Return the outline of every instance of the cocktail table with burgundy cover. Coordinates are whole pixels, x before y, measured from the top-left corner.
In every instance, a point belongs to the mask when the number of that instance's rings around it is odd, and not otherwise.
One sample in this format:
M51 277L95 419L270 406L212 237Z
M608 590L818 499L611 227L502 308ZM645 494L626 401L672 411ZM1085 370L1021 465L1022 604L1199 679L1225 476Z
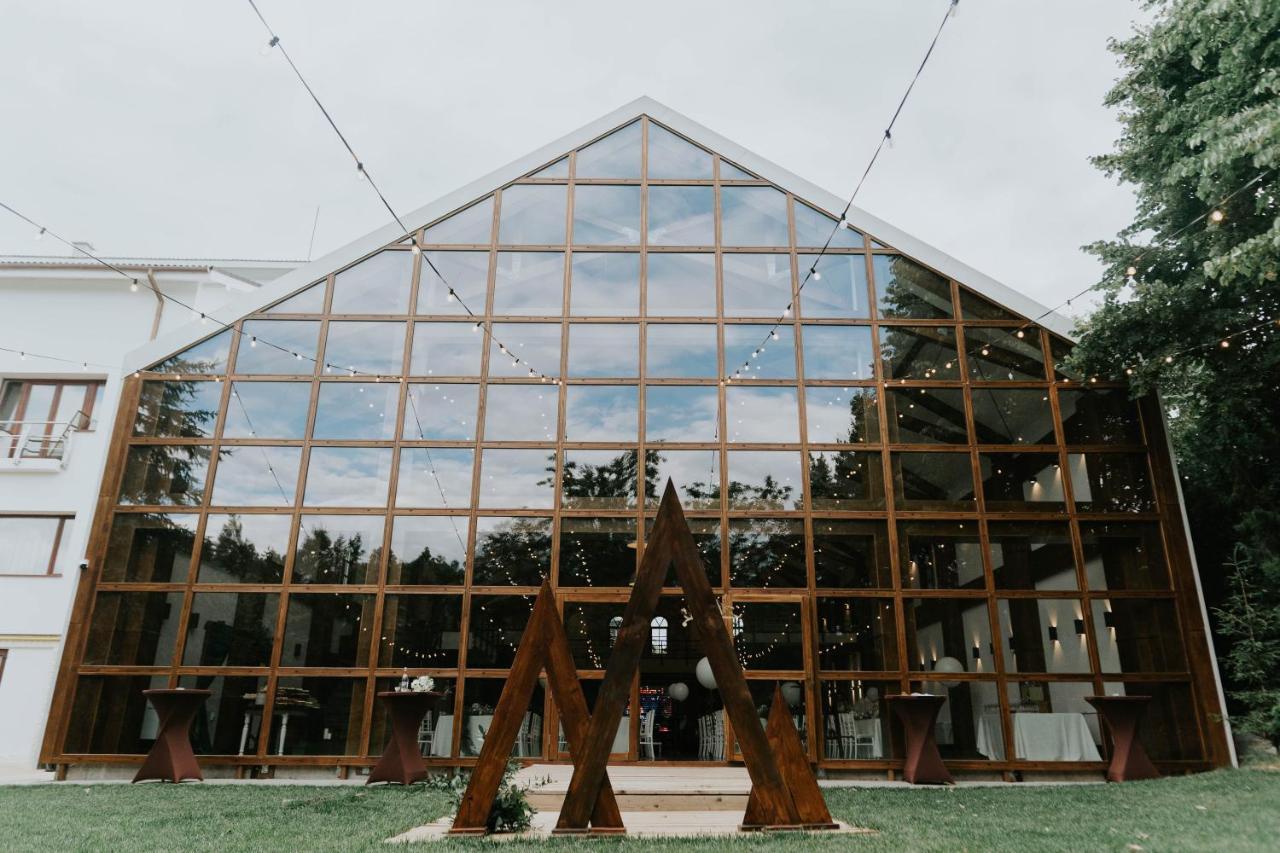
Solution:
M914 784L953 784L954 780L943 763L934 734L935 723L939 712L948 697L922 694L901 694L886 696L889 706L901 721L904 729L905 749L904 777L907 782Z
M386 707L390 720L390 739L382 755L371 771L366 783L386 782L394 784L409 785L421 780L429 774L423 758L417 736L423 719L433 702L441 698L442 694L437 692L381 691L376 694Z
M1140 721L1150 700L1150 696L1131 695L1127 696L1085 696L1086 701L1096 709L1111 734L1112 744L1112 754L1106 777L1109 782L1119 782L1158 778L1160 774L1151 761L1137 735Z
M159 719L159 730L155 741L133 781L156 780L178 782L185 780L203 780L203 776L190 742L190 728L199 707L212 694L209 689L149 689L142 691L155 709Z

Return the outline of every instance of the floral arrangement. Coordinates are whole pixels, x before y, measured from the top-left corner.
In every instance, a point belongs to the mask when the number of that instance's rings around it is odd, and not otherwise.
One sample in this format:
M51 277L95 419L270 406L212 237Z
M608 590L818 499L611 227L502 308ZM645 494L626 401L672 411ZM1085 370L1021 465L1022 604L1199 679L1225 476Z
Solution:
M434 682L432 678L424 675L413 679L410 683L409 688L411 692L429 692L433 690L434 686Z

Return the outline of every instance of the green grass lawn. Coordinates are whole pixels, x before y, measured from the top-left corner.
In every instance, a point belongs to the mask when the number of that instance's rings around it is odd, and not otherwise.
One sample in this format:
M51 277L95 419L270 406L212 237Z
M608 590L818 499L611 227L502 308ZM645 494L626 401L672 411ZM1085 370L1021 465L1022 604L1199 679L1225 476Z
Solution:
M851 823L880 831L876 836L750 836L732 840L663 841L660 846L696 850L765 847L804 850L1137 850L1276 850L1280 842L1280 771L1238 770L1120 785L938 789L839 789L826 792L833 814ZM52 785L0 788L0 849L7 851L202 850L383 850L381 840L445 814L445 797L421 789L187 784L183 785ZM612 840L556 841L552 845L644 846L644 841ZM446 842L452 846L487 845L475 840Z

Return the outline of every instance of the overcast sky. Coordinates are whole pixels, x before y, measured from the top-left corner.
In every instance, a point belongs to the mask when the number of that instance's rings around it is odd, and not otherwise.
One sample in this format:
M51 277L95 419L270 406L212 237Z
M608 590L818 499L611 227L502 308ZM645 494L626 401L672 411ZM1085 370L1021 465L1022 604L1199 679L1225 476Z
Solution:
M318 2L259 0L260 6L398 211L410 211L644 94L652 97L840 196L847 197L942 16L947 0L858 0L854 2L483 2ZM279 54L260 55L267 37L247 2L6 2L0 8L1 199L71 239L90 240L104 254L305 259L317 205L321 209L311 256L315 258L384 224L388 217ZM1101 100L1119 72L1105 42L1127 34L1143 12L1127 0L963 0L895 129L895 146L885 152L857 201L860 207L1049 305L1096 281L1099 266L1078 247L1112 234L1132 218L1132 194L1092 168L1087 158L1109 150L1120 128ZM0 254L61 253L48 240L36 242L29 228L0 211Z

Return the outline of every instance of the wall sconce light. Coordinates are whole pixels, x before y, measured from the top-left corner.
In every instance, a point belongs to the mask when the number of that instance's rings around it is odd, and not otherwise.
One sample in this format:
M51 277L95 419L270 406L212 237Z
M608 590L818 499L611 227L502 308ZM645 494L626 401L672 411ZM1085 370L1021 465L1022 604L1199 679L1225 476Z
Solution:
M1085 631L1085 624L1083 618L1076 618L1074 621L1074 627L1077 634L1084 637Z
M973 659L976 661L981 660L980 646L978 644L974 644L972 651Z
M1058 642L1059 639L1058 634L1058 629L1056 625L1051 625L1048 629L1048 637L1051 642Z
M1104 626L1108 628L1114 628L1114 615L1112 610L1105 610L1103 616Z

